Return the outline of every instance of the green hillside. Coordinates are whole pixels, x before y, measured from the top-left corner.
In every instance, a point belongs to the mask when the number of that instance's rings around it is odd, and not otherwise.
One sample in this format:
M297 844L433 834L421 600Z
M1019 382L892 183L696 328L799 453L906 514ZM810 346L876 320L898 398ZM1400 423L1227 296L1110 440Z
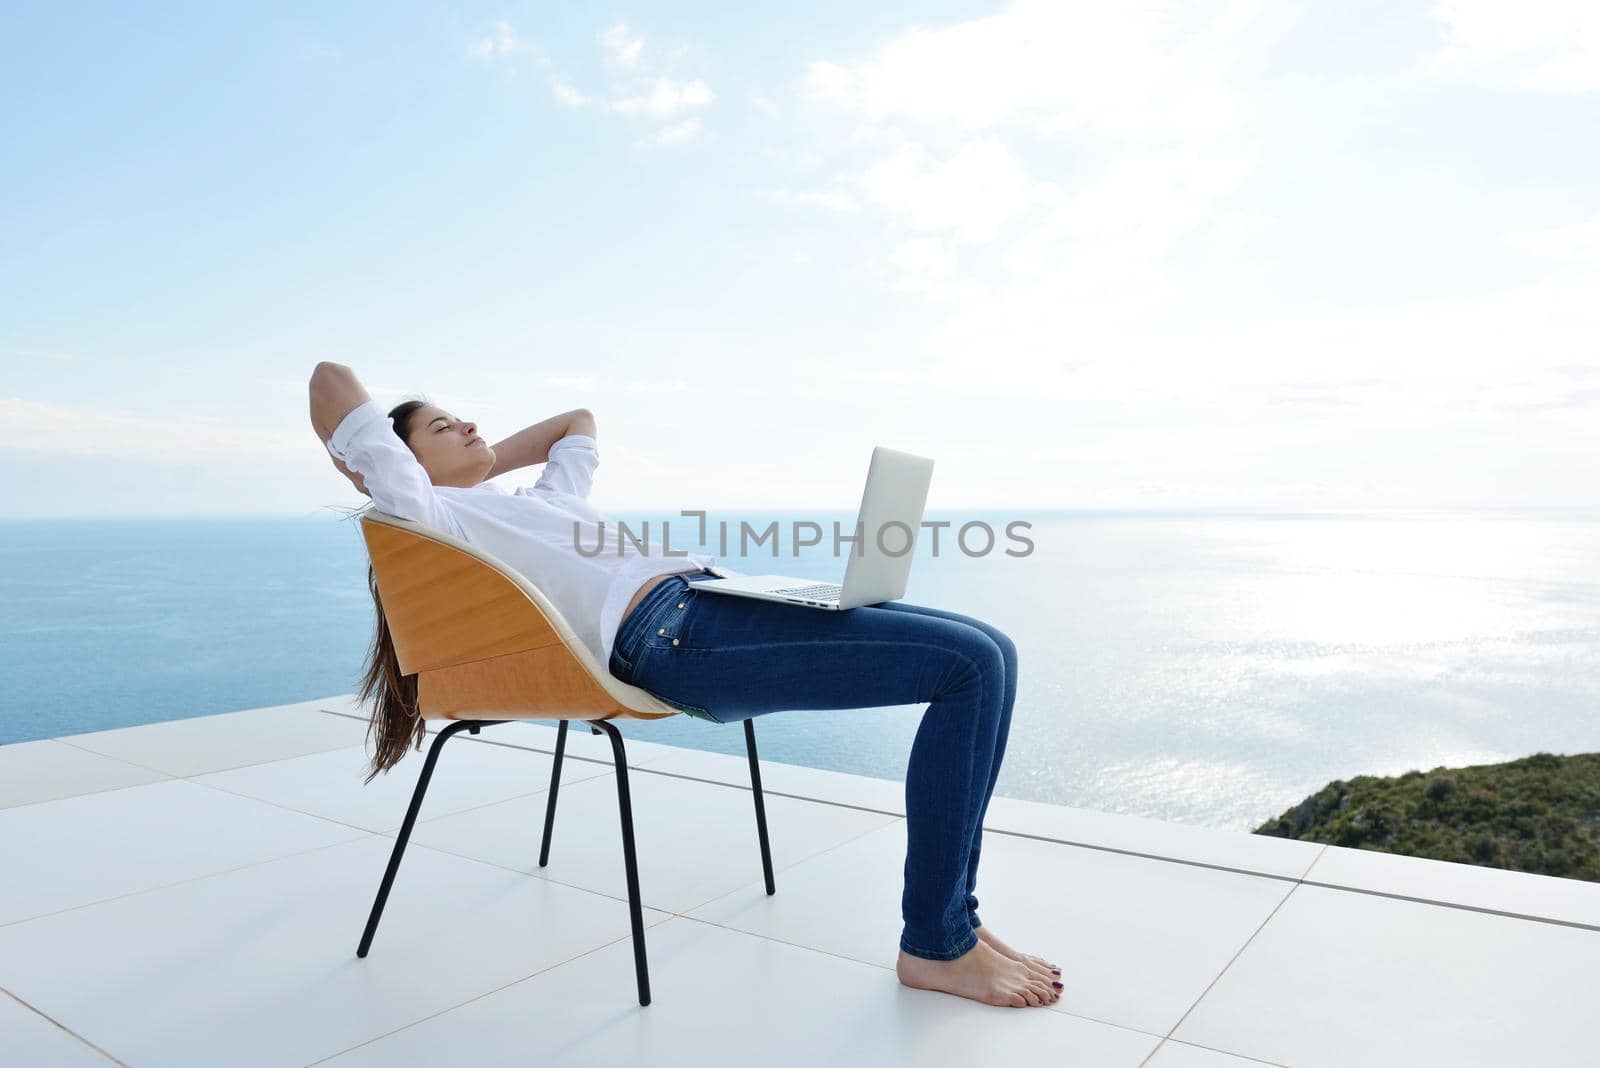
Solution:
M1567 756L1541 753L1506 763L1415 771L1392 777L1362 776L1333 782L1278 817L1255 829L1255 833L1483 866L1600 882L1600 752Z

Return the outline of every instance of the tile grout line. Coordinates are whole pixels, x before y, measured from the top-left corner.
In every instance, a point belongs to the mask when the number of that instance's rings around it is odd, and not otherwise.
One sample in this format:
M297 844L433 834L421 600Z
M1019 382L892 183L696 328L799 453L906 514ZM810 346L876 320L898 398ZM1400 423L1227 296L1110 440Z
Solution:
M359 835L342 840L255 861L234 867L197 875L167 883L146 887L42 914L14 920L0 922L0 932L11 926L16 926L118 901L144 894L157 892L287 859L305 856L322 850L349 845L367 838L383 837L372 832L363 832Z
M1251 1065L1261 1065L1270 1068L1294 1068L1292 1066L1201 1044L1173 1038L1163 1037L1156 1047L1136 1068L1145 1068L1162 1048L1171 1043L1175 1048L1184 1047L1209 1051Z
M124 758L112 756L76 743L68 742L63 739L50 739L64 742L83 752L121 762L130 766L176 779L187 779L201 775L214 774L263 766L285 760L297 759L346 748L352 748L359 744L364 748L366 742L356 743L346 743L321 749L221 768L216 768L188 773L175 773ZM182 722L180 721L159 721L163 722ZM142 726L153 726L157 724L148 724Z
M128 1068L126 1063L95 1043L67 1027L51 1016L8 989L0 986L0 993L12 999L29 1011L36 1014L66 1034L99 1053L115 1064Z
M1529 922L1596 932L1600 932L1600 924L1542 916L1456 902L1443 901L1394 892L1302 879L1297 884L1319 888L1385 898L1436 907L1442 907Z
M307 1064L304 1068L310 1068L390 1036L420 1025L434 1018L456 1010L593 954L631 938L631 932L602 944L546 966L510 982L429 1014L411 1022L327 1055ZM653 927L658 928L676 918L697 922L691 918L674 913Z
M1297 880L1251 933L1173 1025L1168 1030L1156 1047L1138 1068L1143 1068L1169 1040L1182 1042L1174 1038L1175 1032L1203 1001L1232 966L1262 932L1299 887L1303 884L1301 880ZM1306 872L1316 863L1314 859ZM1328 848L1324 844L1323 853ZM1224 1053L1231 1052L1218 1050Z
M77 735L68 735L44 740L55 741L70 746L77 751L106 759L141 770L170 777L178 777L162 770L121 757L100 752L78 743L69 740Z
M335 824L339 826L378 835L389 836L397 835L403 824L383 829L375 829L295 807L284 803L240 792L217 784L185 779L184 781L233 796ZM525 799L534 795L548 792L548 785L521 794L517 794L424 818L419 815L415 827L419 828L427 823L464 814L497 804ZM563 779L562 786L572 786L603 776L597 775L568 782Z

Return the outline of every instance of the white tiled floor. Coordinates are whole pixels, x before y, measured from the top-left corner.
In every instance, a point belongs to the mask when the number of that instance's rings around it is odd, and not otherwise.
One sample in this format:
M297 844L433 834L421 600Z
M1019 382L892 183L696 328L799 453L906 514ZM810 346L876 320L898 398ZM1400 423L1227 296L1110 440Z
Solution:
M161 782L0 810L0 856L6 859L7 876L0 884L0 924L7 924L367 835L365 831L197 785L184 779Z
M48 739L0 746L0 809L158 781L168 778L165 774L57 741Z
M189 718L139 726L65 736L58 741L175 776L189 776L363 744L367 727L363 720L319 713L325 702L311 701L289 705Z
M983 920L1018 945L1061 962L1066 996L1049 1009L1005 1009L900 986L894 976L905 831L903 784L762 762L778 894L764 894L746 760L631 740L627 743L653 1004L637 1005L610 742L577 723L570 732L549 867L536 867L555 732L548 724L508 723L448 742L369 957L354 952L423 756L362 787L364 721L349 696L0 748L0 1065L524 1064L576 1065L1055 1064L1165 1068L1249 1068L1254 1065L1592 1065L1591 1006L1600 1001L1600 887L995 798L986 821L978 894Z
M364 784L369 756L365 747L355 746L194 777L195 782L377 832L396 831L401 825L423 764L423 754L413 753L389 771ZM540 805L548 788L553 758L526 749L487 744L455 746L446 743L425 795L418 819L426 820L537 792ZM598 776L610 777L610 766L586 761L562 760L562 786ZM489 738L502 728L485 728L479 737Z
M35 1010L0 990L0 1051L6 1064L21 1066L51 1066L55 1068L105 1068L115 1063L79 1038Z
M1293 883L1095 850L1079 849L987 832L982 843L978 895L979 917L1017 947L1045 957L1063 968L1064 995L1052 1009L1163 1036L1291 889ZM784 873L779 894L769 898L762 887L745 887L688 913L692 917L894 968L898 950L906 822L895 823L799 864Z
M1174 1033L1178 1039L1309 1068L1405 1062L1518 1066L1595 1065L1599 1056L1593 1031L1595 1009L1600 1003L1600 933L1303 884L1298 888Z
M1600 884L1370 851L1329 846L1305 875L1307 883L1448 902L1515 915L1577 921L1600 929Z
M623 941L333 1059L330 1066L532 1065L672 1065L741 1068L751 1065L905 1066L909 1068L1027 1065L1137 1066L1160 1039L1058 1013L1001 1009L899 985L890 971L677 917L648 933L656 1000L644 1010L623 1000L632 951Z
M701 784L665 776L643 774L629 777L642 901L648 906L681 913L763 877L752 794L747 790ZM627 896L615 775L585 780L560 790L548 868L538 869L537 858L546 805L544 792L421 823L412 840L451 852L623 899ZM765 798L773 868L780 870L890 822L894 817L779 797Z

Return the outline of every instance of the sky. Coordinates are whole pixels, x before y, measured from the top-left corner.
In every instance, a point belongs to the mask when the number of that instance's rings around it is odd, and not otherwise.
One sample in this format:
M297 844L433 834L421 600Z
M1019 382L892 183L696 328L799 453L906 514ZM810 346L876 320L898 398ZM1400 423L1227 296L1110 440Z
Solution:
M333 468L308 419L307 378L322 359L350 365L381 405L420 395L477 424L491 442L575 406L595 412L602 460L592 499L600 509L854 508L874 444L936 458L929 508L1594 509L1600 464L1600 6L1570 0L1298 3L818 3L536 4L4 5L0 30L0 517L314 514L365 502ZM502 476L507 487L536 479L533 467Z

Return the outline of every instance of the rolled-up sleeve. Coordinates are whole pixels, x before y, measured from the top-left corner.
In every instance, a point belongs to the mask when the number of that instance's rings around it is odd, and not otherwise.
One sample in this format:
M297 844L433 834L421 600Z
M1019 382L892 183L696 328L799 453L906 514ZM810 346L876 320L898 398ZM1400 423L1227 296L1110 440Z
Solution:
M325 445L331 455L362 476L364 484L376 508L388 514L413 521L456 536L463 536L460 526L436 493L427 472L406 444L394 432L392 422L374 401L368 400L347 413Z
M546 465L540 477L530 489L536 491L564 493L587 499L591 490L595 471L598 465L598 452L595 438L589 435L569 434L556 441L550 448Z

